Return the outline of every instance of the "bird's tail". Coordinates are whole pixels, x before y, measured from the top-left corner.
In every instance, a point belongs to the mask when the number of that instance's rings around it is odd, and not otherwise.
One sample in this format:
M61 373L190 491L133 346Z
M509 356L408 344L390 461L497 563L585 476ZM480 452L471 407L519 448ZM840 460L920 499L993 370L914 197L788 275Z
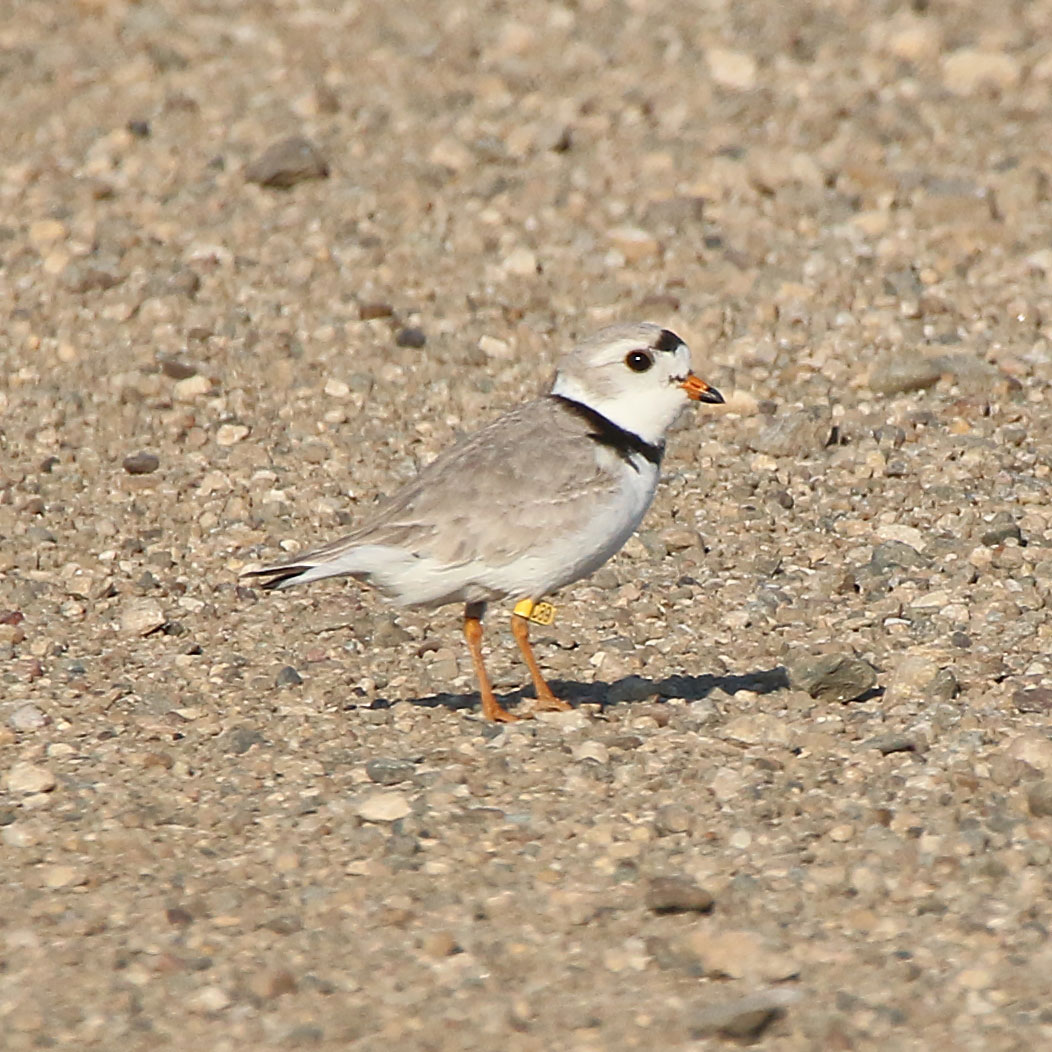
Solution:
M283 589L330 577L353 576L360 579L368 577L371 571L369 549L338 542L311 551L300 553L291 559L242 572L241 576L263 578L262 587L269 590Z
M240 576L244 578L257 577L265 579L260 582L264 589L269 590L284 589L314 578L306 576L315 568L309 564L295 563L297 564L278 564L243 572Z

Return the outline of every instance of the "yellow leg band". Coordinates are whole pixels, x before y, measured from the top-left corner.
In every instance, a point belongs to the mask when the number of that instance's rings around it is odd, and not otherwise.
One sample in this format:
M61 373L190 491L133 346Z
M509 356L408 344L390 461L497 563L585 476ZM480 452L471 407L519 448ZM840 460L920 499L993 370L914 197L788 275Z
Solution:
M551 625L555 619L556 608L552 604L545 602L535 602L530 599L523 599L514 606L513 613L539 625Z

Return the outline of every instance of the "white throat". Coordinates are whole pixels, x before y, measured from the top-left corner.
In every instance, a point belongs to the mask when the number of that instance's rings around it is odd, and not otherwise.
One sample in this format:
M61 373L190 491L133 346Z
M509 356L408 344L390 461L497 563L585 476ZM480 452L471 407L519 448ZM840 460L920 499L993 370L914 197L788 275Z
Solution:
M559 374L554 382L551 393L581 404L598 413L612 423L651 445L659 445L664 442L666 433L688 401L680 387L671 384L629 392L624 390L609 392L597 391L593 386L583 383L576 377Z

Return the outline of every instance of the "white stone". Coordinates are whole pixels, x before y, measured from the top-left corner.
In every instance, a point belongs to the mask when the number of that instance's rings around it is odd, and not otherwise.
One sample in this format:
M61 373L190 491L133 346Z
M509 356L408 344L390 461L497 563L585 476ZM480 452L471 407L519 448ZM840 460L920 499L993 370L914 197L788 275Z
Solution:
M211 392L212 385L209 379L201 374L197 374L178 381L173 386L173 396L176 401L185 402L191 402Z
M1022 76L1021 64L1018 59L1008 53L967 48L956 51L946 57L942 65L943 80L946 87L955 94L968 95L990 88L1002 91L1007 91L1017 86Z
M609 751L602 743L594 741L585 741L575 746L572 750L572 756L576 761L591 760L601 763L605 763L609 761Z
M360 801L356 809L357 813L362 819L372 822L393 822L408 816L412 811L408 798L402 793L398 791L382 791L371 794Z
M248 436L250 429L245 425L227 423L220 426L217 431L216 436L216 441L219 446L231 446L241 441Z
M924 536L919 529L901 524L890 523L879 526L875 532L879 539L887 541L897 541L908 545L921 553L926 546Z
M13 765L9 770L5 779L5 786L10 793L29 794L48 792L55 788L56 782L55 774L48 768L27 762L21 762Z
M153 599L139 599L127 604L122 610L120 616L120 629L126 635L144 636L160 628L165 623L166 618L160 603Z
M608 237L611 243L621 254L627 263L637 262L644 259L658 256L661 251L661 244L655 237L644 230L636 227L619 227L608 231Z
M213 985L202 988L190 997L187 1002L192 1011L207 1013L220 1011L231 1005L231 998L228 992L218 986Z
M44 885L50 889L57 889L81 886L87 883L88 877L84 868L62 864L48 866L44 873Z
M512 358L512 351L511 346L507 341L487 335L483 335L478 342L478 348L489 357L495 359L506 360Z
M525 277L534 275L540 270L535 253L523 246L512 251L505 259L503 263L503 269L506 274Z
M735 90L750 90L756 85L757 63L753 56L745 52L721 48L709 48L705 55L711 76L716 83L723 87Z

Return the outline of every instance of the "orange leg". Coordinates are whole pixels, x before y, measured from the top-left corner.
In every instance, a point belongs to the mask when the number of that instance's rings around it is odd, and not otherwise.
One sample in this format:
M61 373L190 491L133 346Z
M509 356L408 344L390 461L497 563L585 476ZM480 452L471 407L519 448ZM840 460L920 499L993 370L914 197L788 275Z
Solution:
M503 708L495 697L484 665L481 646L483 634L481 617L484 607L480 604L468 604L465 608L463 628L465 637L471 656L480 691L483 715L486 719L497 722L515 722L519 718Z
M529 642L529 624L526 618L513 614L511 619L512 623L512 631L526 665L531 676L537 697L535 711L566 711L572 708L569 704L555 696L544 679Z

